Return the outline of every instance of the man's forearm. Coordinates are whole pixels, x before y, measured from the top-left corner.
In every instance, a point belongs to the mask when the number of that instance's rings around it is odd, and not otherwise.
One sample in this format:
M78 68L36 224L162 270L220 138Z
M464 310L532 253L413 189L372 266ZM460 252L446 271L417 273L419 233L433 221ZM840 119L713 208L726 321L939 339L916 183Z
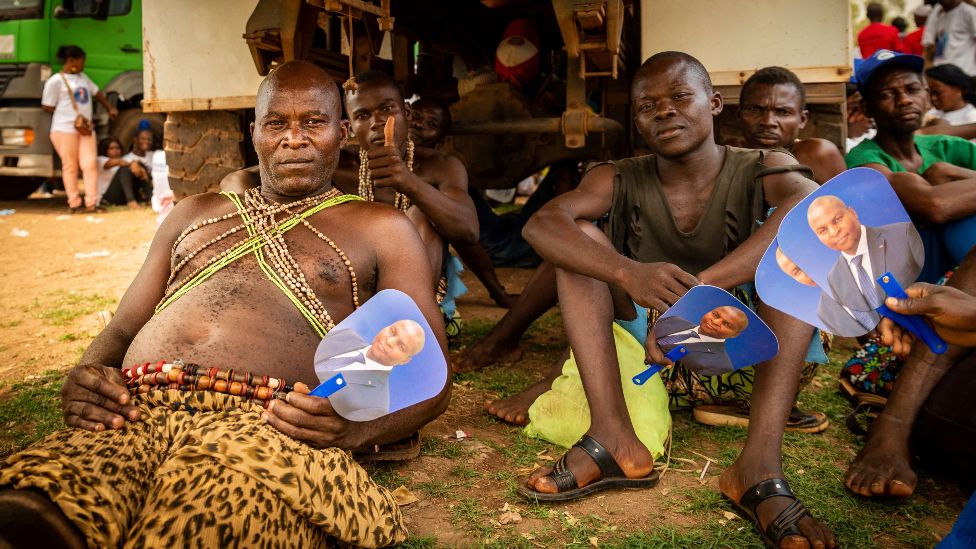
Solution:
M536 213L527 223L523 230L523 236L541 257L558 268L566 269L617 286L623 286L625 274L634 261L625 257L613 249L599 244L584 234L573 219L566 213L554 208L546 208Z
M890 180L899 198L909 213L927 222L935 224L944 224L976 214L976 178L964 179L946 182L939 185L932 185L918 174L902 173L893 174Z
M471 244L478 242L478 227L476 211L471 203L465 204L446 195L435 187L425 182L421 181L416 187L405 193L410 199L431 222L442 236L449 241Z
M109 325L97 336L86 350L78 364L96 364L118 368L122 368L124 357L133 338Z

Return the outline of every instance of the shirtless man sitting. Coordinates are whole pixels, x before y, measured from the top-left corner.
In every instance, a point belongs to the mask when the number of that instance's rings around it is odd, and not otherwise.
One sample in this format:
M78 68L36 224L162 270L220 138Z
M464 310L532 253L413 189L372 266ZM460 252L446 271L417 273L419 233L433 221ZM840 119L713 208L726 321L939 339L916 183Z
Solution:
M716 145L713 119L723 108L721 95L714 92L707 72L698 60L681 52L662 52L647 59L636 74L631 87L636 127L655 154L598 165L586 173L578 189L554 198L531 219L523 232L538 253L555 266L561 311L592 416L587 434L552 467L543 467L531 474L519 492L538 499L574 499L597 488L649 486L656 482L652 456L636 436L624 399L611 324L615 318L631 319L650 308L663 312L694 285L703 283L729 289L753 280L758 263L788 210L817 186L797 173L795 160L785 153L756 151ZM835 541L825 526L811 516L783 479L781 448L782 438L813 328L760 303L757 312L777 336L781 346L777 357L756 367L748 435L740 456L720 477L721 492L754 519L768 545L780 547L835 547ZM648 360L668 363L653 337L647 337ZM591 223L609 213L607 235ZM756 225L769 205L777 208L762 225Z
M274 540L297 546L322 546L330 536L349 544L377 547L402 542L407 534L391 493L371 481L345 450L401 438L438 416L448 405L450 383L434 398L369 422L350 422L335 414L328 399L301 394L318 383L313 366L314 353L325 332L381 289L394 288L407 293L418 305L437 335L443 333L423 244L409 220L391 208L340 194L330 183L346 133L341 124L339 89L326 72L304 61L281 64L259 87L251 132L259 162L260 186L241 195L201 194L180 201L158 230L145 263L119 304L117 314L70 372L61 391L66 429L11 457L0 471L0 538L16 547L66 547L175 546L192 540L204 546L257 545Z
M806 97L804 85L794 73L782 67L773 66L760 69L748 78L741 88L739 111L737 115L743 135L745 147L757 149L781 148L790 151L800 163L812 168L816 182L821 184L847 169L842 155L836 145L825 139L815 137L802 139L798 138L800 130L804 128L809 118L809 112L806 108Z

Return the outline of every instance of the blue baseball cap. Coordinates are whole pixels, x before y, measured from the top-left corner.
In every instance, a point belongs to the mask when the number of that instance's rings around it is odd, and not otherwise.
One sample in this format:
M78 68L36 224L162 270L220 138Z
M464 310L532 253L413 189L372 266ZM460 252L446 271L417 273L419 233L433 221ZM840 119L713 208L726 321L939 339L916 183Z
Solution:
M875 72L884 67L892 65L899 65L907 67L916 72L921 73L924 68L924 59L920 56L908 54L904 54L885 49L882 49L877 51L858 65L855 66L855 76L858 89L863 96L870 79Z

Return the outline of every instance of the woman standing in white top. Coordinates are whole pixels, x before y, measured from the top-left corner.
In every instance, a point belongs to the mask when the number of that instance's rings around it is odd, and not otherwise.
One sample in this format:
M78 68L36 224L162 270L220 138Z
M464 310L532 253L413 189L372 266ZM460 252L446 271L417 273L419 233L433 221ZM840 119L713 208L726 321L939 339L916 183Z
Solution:
M82 205L78 187L78 171L80 166L83 176L85 192L85 210L91 212L101 211L98 202L97 184L96 141L91 122L93 111L93 98L104 106L113 120L119 115L117 109L110 104L94 82L83 72L85 61L85 52L77 45L60 46L56 55L63 65L62 72L51 76L45 84L42 96L42 109L53 114L51 125L50 139L62 162L62 178L72 213L81 211ZM88 121L88 130L79 127L79 116Z
M941 119L954 126L976 122L976 108L973 104L976 98L973 79L958 67L951 64L943 64L926 69L926 75L930 89L930 96L934 109L926 115L933 119Z

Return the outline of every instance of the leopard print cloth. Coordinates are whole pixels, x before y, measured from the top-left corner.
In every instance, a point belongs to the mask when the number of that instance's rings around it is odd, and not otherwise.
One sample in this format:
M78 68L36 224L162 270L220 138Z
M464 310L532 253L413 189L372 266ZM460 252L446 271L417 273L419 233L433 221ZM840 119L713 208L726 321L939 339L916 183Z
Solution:
M34 488L44 491L84 534L90 547L323 547L338 543L379 548L406 540L407 533L398 507L389 491L373 482L366 471L341 449L316 450L277 431L260 418L264 408L235 396L206 391L192 392L165 390L134 396L133 402L142 412L142 421L128 423L124 429L98 433L77 429L62 430L8 459L0 474L0 485L19 489Z

